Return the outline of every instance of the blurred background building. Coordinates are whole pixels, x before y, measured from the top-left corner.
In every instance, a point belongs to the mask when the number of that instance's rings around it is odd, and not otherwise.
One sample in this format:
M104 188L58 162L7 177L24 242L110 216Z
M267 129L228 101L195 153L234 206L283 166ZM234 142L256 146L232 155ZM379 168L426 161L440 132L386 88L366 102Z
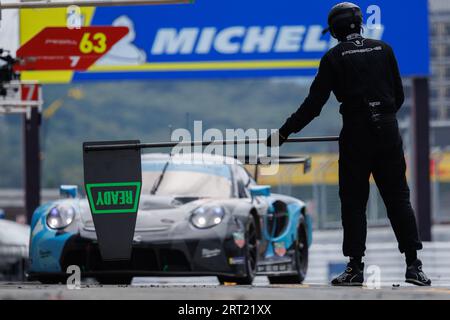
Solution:
M430 35L431 73L431 88L430 86L431 103L433 119L443 121L448 120L450 116L450 1L444 0L430 0L429 4L430 10Z

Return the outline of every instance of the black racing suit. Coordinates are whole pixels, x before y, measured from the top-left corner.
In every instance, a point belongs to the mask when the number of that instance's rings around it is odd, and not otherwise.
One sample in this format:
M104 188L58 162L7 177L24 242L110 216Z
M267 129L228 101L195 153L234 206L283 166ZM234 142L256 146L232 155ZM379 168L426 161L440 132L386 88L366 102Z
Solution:
M391 47L382 41L366 39L359 35L353 34L326 53L321 60L319 70L313 82L308 96L298 110L289 117L284 125L278 131L284 138L294 132L298 132L319 115L332 91L341 104L340 111L343 117L343 128L340 135L339 146L339 193L341 201L341 210L344 233L343 252L345 256L356 257L364 257L367 228L366 215L366 208L369 192L369 179L372 174L385 204L401 253L421 249L422 245L418 235L415 217L410 201L410 193L405 174L406 168L401 137L399 132L396 113L404 102L403 86L395 56Z

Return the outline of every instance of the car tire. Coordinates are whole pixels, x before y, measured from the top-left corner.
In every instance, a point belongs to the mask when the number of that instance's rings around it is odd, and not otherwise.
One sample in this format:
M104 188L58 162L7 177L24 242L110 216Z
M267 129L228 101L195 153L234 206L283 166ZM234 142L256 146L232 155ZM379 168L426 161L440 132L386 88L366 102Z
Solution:
M268 276L269 284L301 284L304 280L306 276L308 265L308 241L306 223L305 225L304 220L302 220L299 226L298 231L298 237L294 244L295 246L295 259L296 273L295 275L279 276Z
M255 219L251 214L247 224L245 238L246 236L245 249L245 254L244 258L245 260L246 276L242 277L222 276L218 276L218 280L222 285L226 283L234 283L240 285L252 285L256 272L258 252L258 241L256 225Z
M102 285L130 285L132 281L133 277L131 276L119 276L115 275L115 276L110 275L106 275L104 276L100 276L96 277L97 282Z

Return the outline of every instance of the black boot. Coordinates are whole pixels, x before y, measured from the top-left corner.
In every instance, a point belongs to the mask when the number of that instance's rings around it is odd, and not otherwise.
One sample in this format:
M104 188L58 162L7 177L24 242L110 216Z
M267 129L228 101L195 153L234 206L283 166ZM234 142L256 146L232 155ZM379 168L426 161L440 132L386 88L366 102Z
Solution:
M408 266L407 267L405 276L406 280L406 282L420 286L429 286L431 285L431 281L422 270L422 262L418 259L415 260L415 261Z
M351 260L347 265L346 270L340 275L331 281L332 286L362 286L364 279L364 263L357 263Z

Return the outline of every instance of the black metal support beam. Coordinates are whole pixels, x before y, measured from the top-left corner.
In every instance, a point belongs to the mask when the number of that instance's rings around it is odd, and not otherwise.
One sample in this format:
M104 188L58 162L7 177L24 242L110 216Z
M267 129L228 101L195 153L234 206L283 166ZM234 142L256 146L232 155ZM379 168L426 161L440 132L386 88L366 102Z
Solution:
M40 124L40 115L37 108L32 108L30 117L27 118L27 115L24 115L23 125L24 149L24 175L25 197L25 206L28 224L30 223L33 212L40 204L40 158L39 128Z
M88 145L84 147L84 151L118 150L129 149L162 148L167 148L189 146L197 146L220 145L234 144L235 145L244 144L244 145L264 143L267 139L241 139L237 140L223 140L201 141L184 141L176 142L172 141L168 142L148 143L124 144L114 144L110 145L106 144L102 145ZM284 143L296 143L319 142L335 142L339 140L339 136L324 136L320 137L289 138Z
M414 100L412 114L413 142L413 166L412 170L415 195L415 206L417 217L420 236L423 241L432 241L432 236L431 232L432 220L430 178L430 145L429 138L430 134L429 123L430 114L429 97L429 83L428 78L413 78L413 96Z

